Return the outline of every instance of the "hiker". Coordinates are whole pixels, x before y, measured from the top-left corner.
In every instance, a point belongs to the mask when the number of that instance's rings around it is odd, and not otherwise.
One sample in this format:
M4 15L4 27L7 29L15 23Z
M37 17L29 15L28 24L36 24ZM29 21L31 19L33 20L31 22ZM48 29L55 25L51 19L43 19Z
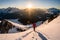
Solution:
M36 24L36 23L33 23L33 29L35 32Z

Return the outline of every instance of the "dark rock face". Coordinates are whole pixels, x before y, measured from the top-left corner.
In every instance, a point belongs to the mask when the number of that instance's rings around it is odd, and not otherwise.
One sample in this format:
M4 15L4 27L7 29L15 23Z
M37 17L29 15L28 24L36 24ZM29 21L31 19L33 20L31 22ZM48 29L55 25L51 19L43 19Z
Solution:
M14 27L12 24L5 20L1 20L3 21L0 23L0 29L1 33L8 33L8 30L12 28L13 27Z
M52 14L54 15L50 15L50 17L48 19L48 23L60 15L58 14Z

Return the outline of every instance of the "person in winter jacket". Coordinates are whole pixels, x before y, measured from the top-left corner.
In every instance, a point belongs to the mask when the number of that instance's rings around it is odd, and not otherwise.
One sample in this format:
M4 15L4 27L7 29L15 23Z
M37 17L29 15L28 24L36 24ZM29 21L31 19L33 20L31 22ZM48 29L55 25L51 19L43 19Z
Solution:
M36 23L33 23L33 29L35 32L36 24Z

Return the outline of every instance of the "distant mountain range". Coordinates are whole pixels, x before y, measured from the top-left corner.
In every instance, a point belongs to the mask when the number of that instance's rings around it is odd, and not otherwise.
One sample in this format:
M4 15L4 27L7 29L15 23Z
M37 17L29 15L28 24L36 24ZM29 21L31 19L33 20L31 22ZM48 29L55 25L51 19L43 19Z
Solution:
M8 8L4 8L0 9L0 13L11 13L20 12L21 10L17 8L9 7Z
M9 8L4 8L0 9L0 13L11 13L22 12L22 10L17 8L11 7L7 7ZM46 10L48 10L48 12L60 12L60 10L56 8L50 8ZM38 10L39 11L40 10L41 12L41 9L35 9L33 10ZM27 9L24 9L25 12Z
M52 14L56 13L60 13L60 10L56 8L49 8L48 11L49 12Z
M0 9L0 18L9 18L7 19L12 18L23 18L29 16L28 13L28 9L27 8L22 10L17 8L11 7L7 7L9 8L4 8ZM31 17L34 16L32 17L38 16L45 15L45 10L44 12L45 8L44 10L42 9L31 9ZM47 9L47 12L50 14L56 14L60 13L60 10L56 8L51 8Z
M11 7L6 8L0 9L0 19L20 19L18 20L22 23L27 23L25 24L29 23L26 21L29 21L33 23L39 21L44 21L48 19L49 17L59 15L60 11L59 9L55 8L51 8L44 10L46 9L31 9L30 14L28 10L29 9L22 9L24 10L20 9ZM46 12L47 10L47 14Z

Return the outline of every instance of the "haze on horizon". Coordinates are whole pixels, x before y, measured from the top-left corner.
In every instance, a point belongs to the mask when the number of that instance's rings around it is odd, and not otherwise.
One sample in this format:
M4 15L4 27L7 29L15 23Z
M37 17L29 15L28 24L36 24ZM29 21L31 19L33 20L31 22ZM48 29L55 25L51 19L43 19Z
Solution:
M11 7L15 7L20 9L29 8L27 7L38 8L52 8L52 7L60 9L60 3L59 5L60 1L60 0L0 0L0 8L4 8Z

